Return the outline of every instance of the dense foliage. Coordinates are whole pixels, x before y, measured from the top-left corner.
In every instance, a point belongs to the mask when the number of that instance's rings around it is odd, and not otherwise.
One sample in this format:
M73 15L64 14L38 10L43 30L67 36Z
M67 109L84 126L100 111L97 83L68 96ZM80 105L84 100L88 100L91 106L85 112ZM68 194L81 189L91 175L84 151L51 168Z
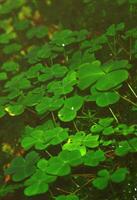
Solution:
M113 2L108 0L97 1L93 0L60 1L20 0L8 0L0 2L0 46L1 50L0 85L0 114L1 130L0 134L1 144L1 154L3 158L1 166L1 177L0 196L10 198L10 193L18 194L16 190L20 191L22 199L39 199L74 200L93 199L135 199L136 190L134 177L137 177L136 167L137 139L137 124L136 120L137 114L137 80L136 76L137 52L137 0L118 0ZM120 15L116 14L121 11Z

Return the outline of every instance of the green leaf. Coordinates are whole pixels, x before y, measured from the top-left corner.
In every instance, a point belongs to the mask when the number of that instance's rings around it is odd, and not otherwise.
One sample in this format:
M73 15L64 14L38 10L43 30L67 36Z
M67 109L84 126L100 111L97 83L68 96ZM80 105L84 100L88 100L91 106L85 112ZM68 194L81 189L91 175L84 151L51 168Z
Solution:
M96 85L96 89L102 91L109 90L116 87L117 86L127 79L128 79L128 72L125 70L116 70L118 71L114 71L107 74L102 77L97 81Z
M40 101L36 106L36 110L39 114L43 114L49 111L53 111L57 110L63 105L64 101L62 98L52 97L46 97L39 99Z
M99 140L98 142L99 136L100 135L93 135L89 134L84 138L83 143L83 144L89 148L95 148L99 146Z
M92 183L95 188L96 186L96 188L101 190L105 189L108 185L109 179L109 172L105 169L101 170L98 172L98 176L100 177L95 178Z
M18 71L20 66L18 65L20 64L14 61L6 61L8 62L4 62L2 66L2 69L8 72L11 72L9 71L13 72Z
M46 168L48 164L48 161L45 159L43 158L39 160L37 164L37 166L40 170L45 172Z
M102 69L101 70L101 65L100 61L96 60L96 61L91 62L93 63L87 63L83 64L79 67L78 74L79 83L78 84L79 88L83 90L88 87L92 84L96 82L100 77L104 75L104 73Z
M114 120L114 118L110 117L105 117L107 118L103 118L99 119L99 124L104 127L107 127L111 125Z
M116 92L102 92L104 93L100 93L97 97L96 100L96 104L101 107L105 107L113 104L119 101L120 97Z
M120 183L124 181L126 177L126 175L130 172L126 169L128 168L120 168L116 170L111 176L111 180L116 183Z
M23 105L28 106L34 106L38 104L38 102L39 104L42 98L43 100L43 93L41 89L40 93L27 92L29 93L23 98L22 103Z
M7 89L12 90L16 88L17 89L27 89L31 87L31 85L30 81L25 78L24 76L23 78L24 74L20 74L16 76L15 76L9 81L6 82L5 87L5 88L9 88Z
M103 126L99 124L96 124L94 125L90 128L90 131L93 133L98 133L102 131L103 131L104 127Z
M54 33L52 37L52 42L59 46L63 46L63 47L70 44L75 42L75 37L74 39L73 32L71 30L67 29L65 30L59 31Z
M58 112L58 116L60 120L65 122L73 120L76 116L77 112L81 107L83 103L83 98L81 96L75 95L75 96L68 98L65 100L63 108Z
M60 158L64 161L63 162L67 163L72 166L76 166L82 164L82 157L79 151L77 150L70 151L66 150L62 150L64 151L60 152L59 157Z
M14 26L16 30L21 31L27 29L30 23L30 21L26 19L21 19L23 20L15 20L14 22Z
M85 137L85 132L81 131L79 133L78 131L75 135L71 135L68 140L67 143L66 142L63 146L63 150L68 150L70 151L79 150L79 151L82 156L86 154L86 148L83 144L83 141Z
M123 69L130 69L131 67L131 66L128 61L129 60L118 60L114 61L112 60L110 61L109 61L102 66L102 69L107 73L111 72L112 71Z
M71 121L76 118L77 112L74 110L73 110L70 108L64 106L58 113L58 116L60 120L66 122Z
M23 105L9 105L5 107L5 111L8 112L9 115L12 116L16 116L22 114L24 112L24 108Z
M67 75L66 75L62 81L53 81L48 84L47 89L48 87L48 92L53 93L54 93L55 96L64 95L68 93L72 92L73 88L73 87L77 82L76 72L74 71L69 71Z
M50 145L55 145L59 144L68 138L68 134L67 130L64 129L60 127L55 127L57 128L49 129L50 130L35 129L23 138L21 142L22 147L26 149L30 149L33 146L35 146L35 148L40 150L45 149Z
M12 43L14 44L10 44L4 47L3 52L6 54L12 54L16 53L20 51L22 47L21 45L17 43Z
M45 72L46 74L46 70L47 68L45 66L40 63L39 63L35 65L30 67L28 70L26 76L27 74L27 78L30 78L28 79L38 77L40 73L44 73Z
M84 158L84 165L89 166L90 166L94 167L99 165L99 163L105 160L105 155L103 151L102 150L99 150L95 151L91 151L86 154Z
M3 117L6 113L3 106L0 106L0 118Z
M33 196L35 195L44 193L48 191L48 184L56 180L56 177L54 176L48 175L44 172L40 170L38 170L27 180L26 180L24 184L26 184L24 185L28 187L26 188L25 188L24 192L26 196Z
M0 75L0 81L6 80L8 78L6 73L5 72L1 72Z
M6 33L0 34L0 44L8 44L10 41L11 40L16 37L15 33L13 32L9 32L11 33Z
M57 127L51 130L52 131L49 130L47 135L48 135L52 134L50 135L54 136L50 143L52 145L56 145L61 143L67 139L68 138L68 134L67 130L60 127Z
M115 150L116 155L121 156L123 156L127 154L127 152L128 154L131 149L131 147L128 141L123 141L119 142L118 148L117 146Z
M39 154L34 151L33 151L29 153L25 156L25 160L22 156L14 158L11 162L11 164L9 168L5 170L5 174L9 174L12 175L12 179L17 182L22 180L30 176L34 173L36 169L35 164L39 159Z
M103 130L103 135L112 135L114 132L114 128L111 126L107 127Z
M131 152L137 152L137 138L133 138L129 140L128 139L129 144L131 147Z
M40 26L35 26L31 28L27 31L26 35L28 39L32 39L34 37L39 38L37 39L42 38L46 36L47 36L48 32L48 28L42 25Z
M109 27L106 32L106 35L111 36L115 36L116 32L116 29L115 24L113 24L110 26Z
M53 66L52 64L51 70L53 74L54 77L58 78L62 77L66 74L68 70L66 66L63 66L59 64L54 64Z
M26 2L23 0L15 0L13 4L12 1L13 0L7 0L9 1L5 1L1 6L0 4L0 14L8 14L16 9L20 8L22 6L24 6L22 5Z
M71 169L69 165L64 161L60 158L58 157L51 157L48 162L48 167L47 165L46 172L49 174L59 176L63 176L68 175L71 171Z

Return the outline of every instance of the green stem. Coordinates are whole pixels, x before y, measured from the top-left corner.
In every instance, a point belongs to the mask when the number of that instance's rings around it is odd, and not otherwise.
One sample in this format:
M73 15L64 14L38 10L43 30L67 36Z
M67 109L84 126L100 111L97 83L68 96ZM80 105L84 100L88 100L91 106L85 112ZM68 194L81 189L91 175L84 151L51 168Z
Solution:
M93 177L91 178L85 183L80 187L73 192L72 194L76 194L78 192L90 183L91 183L91 182L93 179Z
M137 98L137 95L132 87L128 82L127 84L128 86L131 91L136 98Z
M108 40L107 39L107 43L113 55L115 55L115 53L113 49L113 48Z
M114 49L114 53L115 59L117 55L116 44L116 36L114 36L114 43L113 41Z
M117 117L111 108L109 106L109 109L117 124L119 124L119 122Z
M132 38L130 36L129 43L130 48L129 51L129 60L133 59L132 58Z
M120 95L121 98L128 102L132 104L132 105L137 107L137 104L126 97Z
M52 118L55 126L56 126L56 122L55 117L53 112L51 112Z
M46 150L45 152L47 153L49 157L53 157L52 154L51 154Z
M73 123L73 124L77 132L79 132L79 130L74 120Z

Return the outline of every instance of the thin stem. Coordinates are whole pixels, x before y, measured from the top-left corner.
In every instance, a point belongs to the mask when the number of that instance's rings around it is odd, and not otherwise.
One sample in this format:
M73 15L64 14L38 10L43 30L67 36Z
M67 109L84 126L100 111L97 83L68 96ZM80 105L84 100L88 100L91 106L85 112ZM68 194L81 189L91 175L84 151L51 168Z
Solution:
M58 187L56 188L59 192L60 191L67 194L71 194L71 192L65 190Z
M56 126L56 122L55 117L53 112L51 112L52 118L55 126Z
M130 46L129 44L130 48L129 53L130 51L129 56L129 60L133 59L132 58L132 38L130 36L129 42Z
M73 124L77 132L79 132L79 130L74 120L73 123Z
M130 56L130 52L122 45L124 44L121 44L121 39L119 39L117 43L118 43L118 44L127 55Z
M80 186L79 184L74 181L76 180L73 180L73 177L71 180L78 189Z
M137 107L137 104L126 97L120 95L121 98L128 102L132 104L132 105Z
M119 122L117 117L111 108L109 106L109 109L117 124L119 124Z
M52 157L52 153L51 155L47 150L45 152L47 153L49 157Z
M78 119L89 119L88 115L87 117L85 116L84 116L77 116Z
M49 192L52 198L55 199L55 197L50 189L49 188Z
M116 91L114 90L121 98L128 102L132 104L132 105L137 107L137 104L131 100L126 97L121 95Z
M137 95L132 87L128 82L127 84L128 86L131 91L136 98L137 98Z
M114 43L113 41L114 47L114 53L115 59L117 55L116 46L116 36L114 36Z
M76 194L78 192L83 188L89 184L94 178L93 176L91 179L90 179L79 188L72 193L72 194Z
M107 39L107 43L113 55L115 55L115 53L109 41Z

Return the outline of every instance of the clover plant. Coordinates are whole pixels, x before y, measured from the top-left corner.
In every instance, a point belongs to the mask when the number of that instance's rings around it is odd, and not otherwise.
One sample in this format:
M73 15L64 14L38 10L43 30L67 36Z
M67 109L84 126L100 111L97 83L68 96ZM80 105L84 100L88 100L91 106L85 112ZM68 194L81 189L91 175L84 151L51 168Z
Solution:
M4 167L4 176L9 175L11 183L21 184L24 191L24 195L29 197L43 194L47 194L49 199L64 200L75 200L84 199L83 190L87 185L88 192L93 191L104 190L127 181L132 169L133 161L131 157L136 155L137 151L137 124L135 120L127 121L128 114L134 117L137 109L136 77L137 39L137 31L136 27L129 28L125 22L113 23L100 33L90 37L90 31L85 29L76 30L59 27L52 32L46 23L41 13L35 10L41 3L37 1L14 0L13 4L11 0L5 0L0 6L0 15L5 20L1 26L0 38L1 52L0 83L1 96L0 97L0 119L8 119L22 117L26 114L30 120L32 115L37 117L38 121L33 125L29 123L25 123L25 129L18 139L18 144L23 151L23 155L14 155L9 165ZM126 4L131 7L136 7L137 0L127 0L123 1L117 0L115 4L120 6ZM95 3L94 1L89 0L82 1L84 5ZM125 163L126 158L131 159L129 164ZM69 182L65 185L65 179Z

